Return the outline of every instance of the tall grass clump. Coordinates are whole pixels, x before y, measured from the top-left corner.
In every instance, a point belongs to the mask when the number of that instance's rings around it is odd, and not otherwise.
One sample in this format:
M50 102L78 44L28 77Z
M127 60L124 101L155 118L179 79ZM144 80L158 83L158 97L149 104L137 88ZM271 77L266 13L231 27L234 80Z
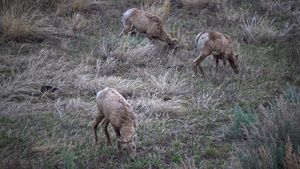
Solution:
M142 0L141 3L141 9L148 12L156 15L160 17L161 17L162 21L165 22L169 13L170 7L170 0L166 0L162 1L158 0Z
M280 97L268 108L266 108L260 105L257 112L249 113L244 112L239 106L234 107L235 115L234 123L228 132L227 130L227 136L244 137L247 141L247 146L242 146L237 148L237 158L242 168L295 168L293 167L299 168L300 160L300 150L299 146L300 140L300 93L296 91L292 87L288 87L287 91Z
M0 13L0 14L2 21L2 32L3 34L1 40L4 41L10 40L17 41L31 40L37 38L37 36L36 32L41 25L43 23L44 19L40 17L37 11L34 11L30 8L26 8L26 6L22 4L12 4L11 6L2 8L2 13Z
M270 21L266 18L261 17L257 19L254 17L250 19L243 19L241 25L242 32L243 36L243 38L247 43L252 44L271 44L276 42L280 39L281 35L281 32L277 31L273 25L273 21L274 20Z
M75 13L81 11L89 5L89 0L71 0L70 2L71 10Z
M281 3L280 0L260 0L259 3L259 5L258 5L261 11L265 11L271 13L278 13L280 8L279 7Z
M95 1L89 0L60 0L62 1L58 2L57 3L56 15L60 14L61 15L68 15L73 14L86 10L88 10L92 5L97 6L97 3Z
M207 8L212 11L216 11L217 8L218 10L220 3L220 2L216 0L181 0L182 5L186 8L190 10L191 9L203 9Z
M227 5L224 5L220 11L221 12L216 13L217 15L217 20L218 18L220 22L224 23L229 26L233 26L239 24L240 22L241 21L245 19L249 16L249 11L242 9L244 8L235 9Z

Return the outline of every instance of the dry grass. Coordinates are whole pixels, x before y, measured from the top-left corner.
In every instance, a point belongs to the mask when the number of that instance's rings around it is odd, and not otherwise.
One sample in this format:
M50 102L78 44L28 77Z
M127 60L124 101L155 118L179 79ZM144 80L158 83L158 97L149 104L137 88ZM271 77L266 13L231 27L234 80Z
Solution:
M104 2L99 1L101 2L99 2L91 0L62 0L62 1L55 3L57 4L56 13L55 15L67 15L76 14L80 12L87 11L94 6L100 5L100 4Z
M299 158L300 151L298 147L298 152L293 153L293 146L291 142L289 135L288 137L285 148L286 148L285 154L285 158L286 164L287 169L299 168L300 166L300 156Z
M267 0L263 1L265 0L260 0L259 4L260 8L261 8L269 12L274 12L278 13L280 11L278 11L281 1L279 0Z
M143 10L158 16L162 19L163 23L164 22L166 21L169 13L170 7L170 0L163 0L165 1L157 0L142 0L141 3L140 8Z
M244 8L236 9L232 8L228 6L224 6L220 12L218 14L217 12L217 17L220 21L221 22L227 25L231 26L238 25L241 21L247 19L245 18L249 18L249 13L248 11L243 9Z
M61 37L57 36L75 36L74 33L80 33L85 31L88 26L90 26L90 21L86 20L84 16L79 13L85 10L88 10L92 7L98 6L101 4L96 2L88 0L74 0L68 1L68 0L60 2L38 1L36 6L28 7L35 2L28 0L28 2L6 1L2 1L3 5L2 9L0 29L3 35L2 35L0 40L3 42L6 41L15 41L42 42L46 39L57 40L61 40ZM56 12L48 11L50 7L57 7ZM70 19L64 20L61 16L67 17L71 15ZM41 11L46 11L50 14L46 14ZM57 5L53 5L54 2ZM40 9L36 7L40 7ZM68 22L68 24L64 23Z
M241 9L236 11L229 7L214 14L196 10L190 14L188 3L196 3L200 6L203 1L181 1L185 8L178 7L169 1L117 1L65 1L55 2L39 1L41 5L29 10L22 5L23 12L16 15L7 9L0 14L4 24L22 18L18 23L23 27L12 26L21 30L27 25L32 34L12 32L0 48L0 96L1 100L0 105L0 168L162 168L222 168L234 163L240 166L231 156L236 148L231 141L225 140L223 129L229 124L233 106L237 104L244 106L248 104L255 105L269 101L282 92L287 83L299 88L299 70L296 64L292 64L281 51L280 60L272 55L279 52L275 46L261 46L262 39L267 39L268 45L274 36L264 38L262 34L271 31L280 36L279 29L266 15L258 22L260 35L256 35L254 43L248 44L244 42L239 33L244 31L251 25L247 22L248 14ZM138 158L136 162L129 162L126 155L117 153L115 136L111 126L109 130L113 139L113 146L106 146L104 133L100 131L100 144L94 144L92 124L94 118L96 93L105 87L112 87L118 90L133 106L138 118L138 137L137 148ZM199 54L194 47L194 39L200 29L213 29L226 33L232 37L235 51L240 52L240 73L236 76L228 65L215 73L213 57L210 57L202 64L208 79L192 78L192 62ZM170 28L171 36L180 38L181 45L176 49L171 49L158 41L151 42L146 38L138 38L127 36L116 38L121 30L121 16L123 11L135 7L140 7L164 18L166 28ZM45 85L58 88L55 92L49 91L42 93L40 88ZM24 44L25 39L39 36L43 38L44 42L30 41ZM260 152L265 155L270 150L261 146ZM268 23L265 32L261 31L264 23ZM244 28L239 27L243 18L245 22ZM208 25L204 18L210 18L212 22ZM218 6L218 2L213 1L211 7ZM252 36L254 32L244 32ZM200 14L195 18L190 15ZM11 38L17 34L19 38ZM292 76L290 70L295 70ZM215 16L225 17L220 19ZM46 11L45 6L49 6Z
M243 19L242 21L241 28L243 31L243 36L244 40L248 43L261 44L270 44L275 43L279 41L283 42L287 39L287 35L290 31L291 27L287 27L283 30L276 30L276 29L273 25L274 20L269 21L267 18L263 18L263 17L256 18L256 16L254 16L250 19Z
M214 0L210 1L206 0L180 0L183 6L188 9L190 10L193 9L203 9L207 8L210 11L215 11L213 12L220 10L221 4L218 0Z
M176 169L195 169L200 167L196 167L195 164L194 160L192 159L188 159L187 155L186 157L185 155L184 161L181 157L180 160L181 165L180 166L176 165L175 166Z
M30 40L31 39L38 38L38 36L36 36L36 32L39 28L44 22L44 18L40 18L39 14L37 11L33 11L29 8L26 12L25 9L21 6L13 6L10 8L4 9L4 14L1 18L2 20L2 24L3 28L2 29L3 34L1 40L2 41L13 40L18 41L26 39ZM24 12L23 14L21 11L25 11Z

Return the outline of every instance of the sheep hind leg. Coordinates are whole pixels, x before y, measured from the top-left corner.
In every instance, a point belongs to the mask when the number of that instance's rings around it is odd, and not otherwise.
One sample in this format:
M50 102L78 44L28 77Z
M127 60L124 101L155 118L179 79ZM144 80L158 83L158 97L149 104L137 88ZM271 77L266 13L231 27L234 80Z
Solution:
M125 34L125 27L120 34L117 36L120 37Z
M205 53L202 52L198 58L194 60L194 63L193 68L196 78L197 76L197 65L199 66L200 72L201 73L203 78L205 78L205 75L203 70L201 64L203 61L209 54Z
M133 29L132 26L125 26L121 33L120 33L118 37L122 37L120 36L125 35Z
M111 121L109 121L105 119L103 123L101 125L106 136L107 140L107 145L112 145L112 143L108 132L107 128L110 122Z
M101 116L97 116L94 121L93 126L94 133L95 137L95 142L97 142L98 141L97 136L97 128L100 122L104 119L104 115L99 115Z

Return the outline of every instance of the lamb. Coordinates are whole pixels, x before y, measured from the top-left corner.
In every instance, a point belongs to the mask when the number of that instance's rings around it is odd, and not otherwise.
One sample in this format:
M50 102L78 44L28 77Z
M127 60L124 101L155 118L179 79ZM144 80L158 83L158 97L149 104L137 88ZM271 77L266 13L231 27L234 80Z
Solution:
M197 65L199 65L200 72L202 75L204 79L205 77L201 64L205 58L211 54L214 56L216 67L216 72L218 68L218 62L220 58L223 62L224 66L226 65L226 58L230 63L230 65L235 73L237 74L239 65L238 60L238 54L234 54L232 44L232 42L229 36L216 31L211 31L207 30L209 31L204 31L198 34L196 37L195 41L197 46L200 51L200 54L198 58L194 60L193 70L195 74L196 78L197 76Z
M110 88L106 87L106 88L98 92L96 97L97 107L97 114L94 121L93 126L94 133L95 137L95 142L98 142L97 135L97 128L99 123L104 119L101 125L106 136L108 145L112 145L112 144L107 128L110 122L114 130L118 139L117 143L118 151L122 153L121 145L120 143L124 144L124 148L125 152L129 155L131 161L135 161L136 151L136 147L135 143L136 139L135 129L137 125L136 116L134 112L132 107L116 89Z
M128 10L124 13L122 17L123 29L119 36L120 38L122 35L126 35L129 32L133 31L134 29L138 32L141 33L145 33L150 40L157 39L163 41L165 41L168 45L173 46L177 44L177 40L176 39L172 39L168 33L166 31L163 22L161 18L157 16L152 14L136 8L133 8Z

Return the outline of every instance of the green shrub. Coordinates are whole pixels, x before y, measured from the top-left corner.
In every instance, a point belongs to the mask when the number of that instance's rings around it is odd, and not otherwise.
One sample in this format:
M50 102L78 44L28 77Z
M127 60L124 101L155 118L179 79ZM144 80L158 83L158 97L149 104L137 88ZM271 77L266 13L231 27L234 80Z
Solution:
M241 107L237 105L236 104L233 110L234 116L234 120L233 118L234 123L230 128L230 130L226 131L226 135L231 138L245 138L246 136L244 132L243 131L245 127L248 130L246 131L250 131L250 125L256 121L255 116L250 107L247 108L247 113L244 113Z
M247 144L242 146L238 147L236 155L241 167L246 168L300 168L300 151L299 147L300 139L300 93L295 91L292 87L288 87L287 91L273 103L271 107L267 109L261 105L259 107L257 113L249 108L245 113L239 106L235 106L234 111L235 118L234 119L234 123L226 133L230 137L236 137L234 138L242 137L247 139Z
M300 101L300 94L299 92L295 92L295 90L290 86L288 86L288 88L284 93L284 98L290 102L295 103L299 103Z

